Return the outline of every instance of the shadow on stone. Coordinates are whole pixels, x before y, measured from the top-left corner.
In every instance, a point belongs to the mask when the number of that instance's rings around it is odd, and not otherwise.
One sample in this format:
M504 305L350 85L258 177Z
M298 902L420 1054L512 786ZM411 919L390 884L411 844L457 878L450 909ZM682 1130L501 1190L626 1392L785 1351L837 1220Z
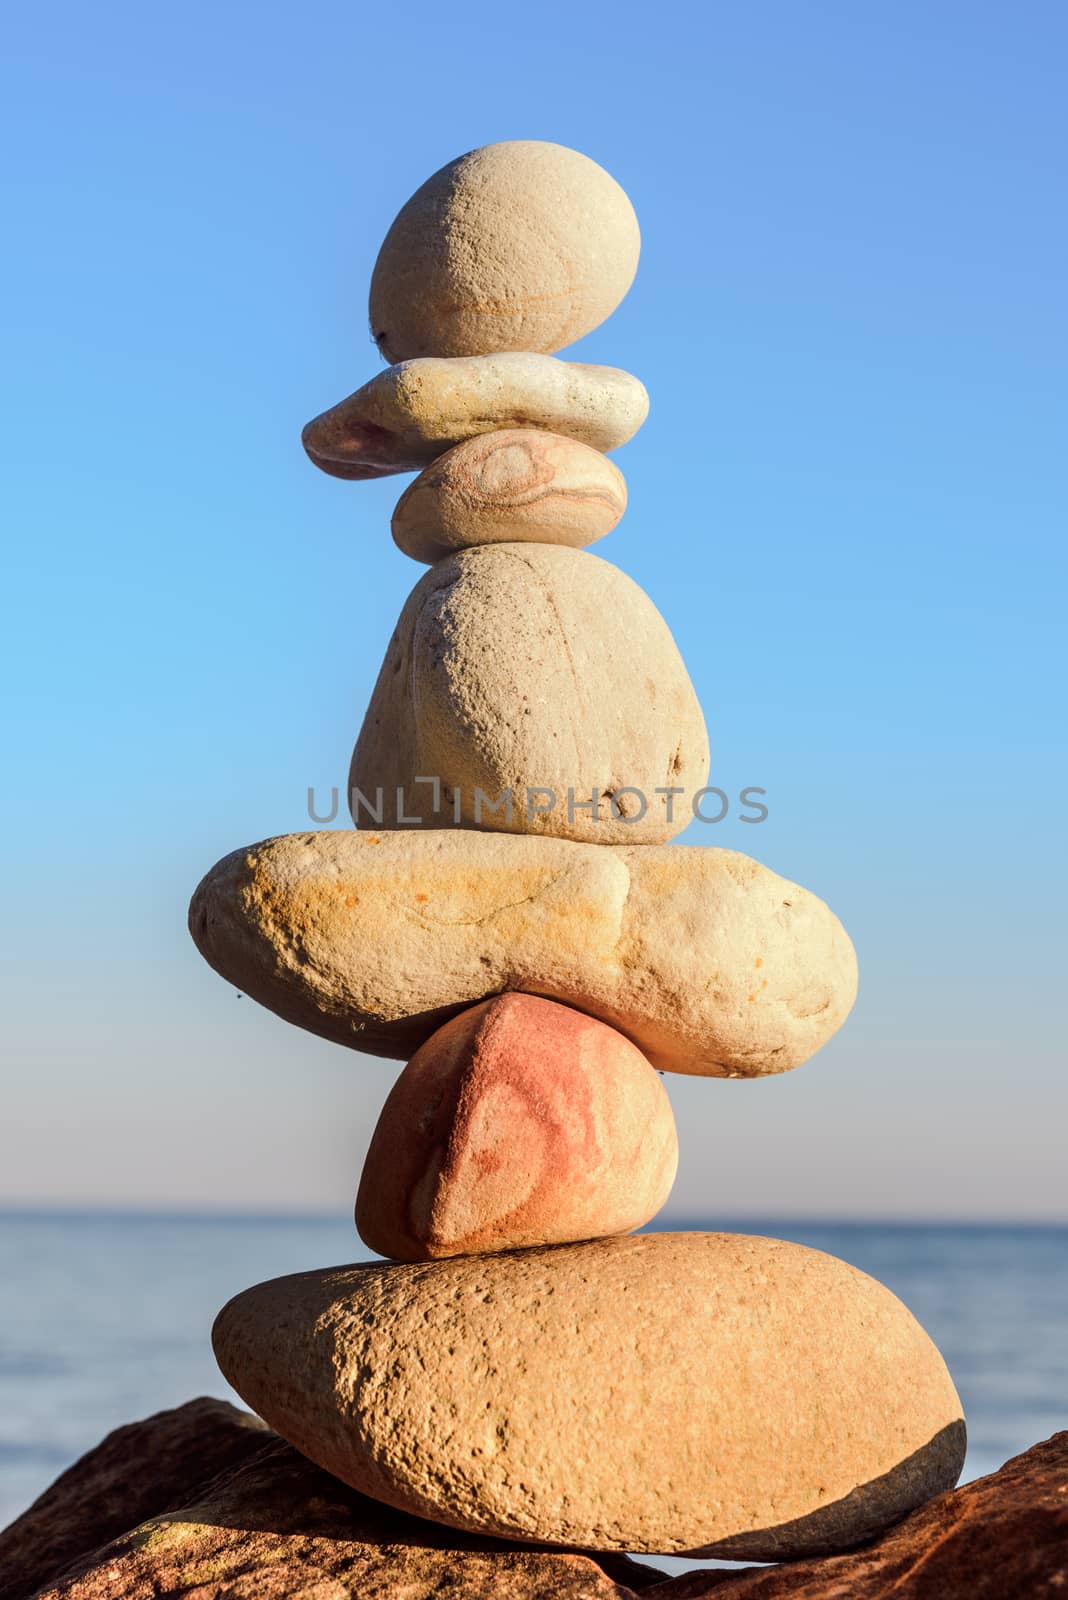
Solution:
M869 1541L938 1493L954 1488L959 1478L966 1452L966 1425L961 1419L940 1430L930 1441L881 1476L855 1488L850 1494L805 1516L771 1527L752 1531L688 1553L691 1557L774 1562L834 1554Z

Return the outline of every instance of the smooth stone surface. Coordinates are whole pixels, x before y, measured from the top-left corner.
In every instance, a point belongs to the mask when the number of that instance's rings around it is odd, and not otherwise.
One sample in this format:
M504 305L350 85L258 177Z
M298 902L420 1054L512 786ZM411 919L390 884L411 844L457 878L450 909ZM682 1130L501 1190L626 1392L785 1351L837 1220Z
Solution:
M412 590L390 643L352 756L348 787L369 799L374 826L474 827L611 844L658 844L673 838L692 821L692 797L708 782L709 746L700 704L667 624L643 590L620 570L590 553L549 545L501 544L459 552L436 563ZM366 825L369 813L356 801L353 820ZM511 815L499 798L506 789L512 794ZM417 780L437 776L442 791Z
M378 1254L410 1262L627 1233L651 1220L666 1201L676 1174L678 1150L673 1111L657 1072L625 1037L592 1017L540 997L510 993L465 1011L431 1036L404 1069L386 1101L368 1150L357 1199L356 1220L361 1237Z
M204 958L234 986L293 1023L364 1052L405 1058L462 1007L508 990L541 994L595 1015L627 1035L657 1069L700 1075L750 1077L789 1070L812 1055L841 1025L854 1002L857 977L854 950L838 919L820 899L740 853L708 847L605 847L524 836L414 829L404 834L327 830L286 836L233 852L208 872L190 903L190 931Z
M228 1303L216 1321L212 1342L223 1374L248 1403L300 1451L355 1488L400 1509L470 1531L578 1547L776 1560L841 1550L870 1537L956 1481L964 1458L961 1406L942 1359L922 1328L887 1289L841 1261L801 1246L747 1236L690 1233L645 1235L419 1264L373 1264L301 1273L252 1288Z
M6 1600L330 1600L492 1600L626 1600L664 1575L625 1557L542 1551L446 1529L369 1500L320 1470L251 1416L222 1401L201 1399L116 1430L66 1472L0 1538L0 1592Z
M392 531L396 545L413 559L431 564L459 549L492 543L527 541L583 547L606 535L618 522L626 509L627 491L622 473L602 453L573 439L535 429L504 429L462 441L427 467L402 495L393 514Z
M601 324L624 298L635 276L640 248L640 229L631 203L618 183L590 158L566 147L542 141L508 141L483 146L449 163L422 185L403 207L385 237L372 276L369 311L372 334L387 361L395 362L422 356L462 356L504 351L553 352L573 342Z
M560 361L551 356L525 353L501 353L467 358L412 360L383 370L345 400L314 419L303 429L303 445L313 463L331 475L356 481L420 469L464 439L502 429L534 427L569 437L603 452L628 442L648 416L648 395L639 380L618 368Z

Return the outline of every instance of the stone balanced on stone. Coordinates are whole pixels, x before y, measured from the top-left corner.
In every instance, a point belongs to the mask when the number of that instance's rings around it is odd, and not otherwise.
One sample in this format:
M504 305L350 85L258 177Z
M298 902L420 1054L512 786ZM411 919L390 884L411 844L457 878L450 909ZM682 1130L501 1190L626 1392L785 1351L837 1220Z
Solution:
M394 1260L308 1272L247 1289L220 1312L213 1340L224 1375L271 1427L336 1477L383 1502L457 1528L549 1544L774 1560L849 1548L957 1481L965 1442L960 1403L939 1353L906 1309L880 1284L824 1253L763 1238L688 1232L633 1235L665 1202L678 1160L674 1117L657 1071L751 1078L796 1067L833 1035L854 1002L856 959L840 923L818 898L733 851L672 845L709 773L704 717L668 627L636 584L583 548L608 533L626 508L624 478L603 454L629 440L648 409L644 387L626 372L559 361L552 353L603 322L628 290L638 262L639 226L623 189L588 157L547 142L507 142L479 149L443 167L404 206L384 241L371 286L371 329L390 366L306 428L307 454L326 471L351 480L417 470L392 519L399 548L430 567L405 605L355 747L350 780L357 828L272 839L229 855L207 875L191 903L191 931L205 958L230 981L289 1021L360 1051L409 1059L383 1109L358 1190L357 1224L368 1245Z

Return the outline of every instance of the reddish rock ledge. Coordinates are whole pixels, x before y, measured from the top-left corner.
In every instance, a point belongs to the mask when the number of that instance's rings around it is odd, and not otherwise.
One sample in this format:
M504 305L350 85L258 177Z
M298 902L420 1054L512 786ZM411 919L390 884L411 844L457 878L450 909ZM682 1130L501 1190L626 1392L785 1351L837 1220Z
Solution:
M60 1477L0 1538L0 1594L7 1600L399 1600L426 1600L445 1593L460 1600L628 1600L792 1600L1060 1600L1068 1591L1068 1431L1009 1461L999 1472L938 1497L874 1543L842 1556L758 1568L705 1570L673 1578L622 1557L551 1551L456 1533L376 1504L348 1489L306 1461L256 1420L222 1401L202 1399L117 1430Z

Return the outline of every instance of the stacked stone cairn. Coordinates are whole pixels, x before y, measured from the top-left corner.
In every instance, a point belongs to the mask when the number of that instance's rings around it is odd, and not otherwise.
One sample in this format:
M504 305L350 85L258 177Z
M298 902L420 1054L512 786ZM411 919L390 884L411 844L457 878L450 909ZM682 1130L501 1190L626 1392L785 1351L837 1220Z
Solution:
M459 1529L554 1545L769 1560L840 1550L868 1538L958 1479L965 1440L960 1404L940 1355L908 1311L880 1284L827 1254L767 1238L700 1232L635 1234L664 1204L676 1172L677 1133L660 1072L752 1079L798 1066L835 1033L855 999L855 956L840 923L821 900L742 854L673 844L708 776L708 744L701 710L669 630L646 595L619 570L585 550L623 515L627 486L608 456L642 425L648 397L634 376L552 355L602 322L626 294L638 265L639 227L623 189L588 157L546 142L506 142L479 149L443 167L403 207L381 247L370 290L372 332L390 366L306 428L306 452L324 471L352 480L416 471L392 518L396 544L429 568L403 608L354 751L350 783L356 827L272 839L229 855L206 876L191 904L191 931L205 958L232 983L291 1022L359 1051L408 1060L383 1108L359 1186L356 1223L365 1242L388 1260L301 1273L246 1290L220 1312L213 1339L222 1372L251 1407L307 1457L374 1499Z

